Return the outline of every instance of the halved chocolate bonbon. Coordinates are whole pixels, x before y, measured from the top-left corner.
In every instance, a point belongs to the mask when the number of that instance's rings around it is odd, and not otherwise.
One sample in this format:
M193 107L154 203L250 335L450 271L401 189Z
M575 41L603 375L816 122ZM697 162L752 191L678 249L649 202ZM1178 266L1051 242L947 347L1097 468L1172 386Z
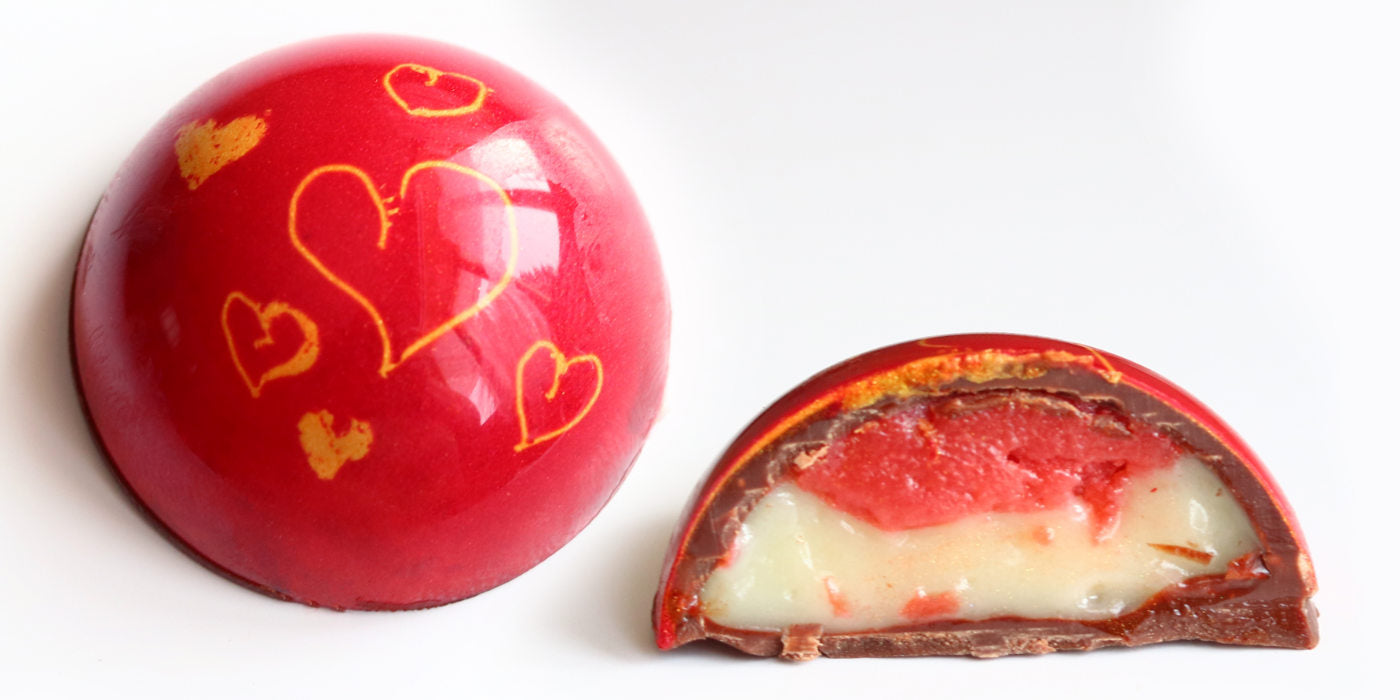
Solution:
M1183 640L1303 648L1317 643L1312 566L1291 510L1258 459L1218 417L1177 387L1127 360L1079 345L1012 335L965 335L928 339L877 350L822 372L775 403L741 434L699 489L673 540L654 611L657 642L664 649L709 637L749 653L789 657L963 654L989 656Z

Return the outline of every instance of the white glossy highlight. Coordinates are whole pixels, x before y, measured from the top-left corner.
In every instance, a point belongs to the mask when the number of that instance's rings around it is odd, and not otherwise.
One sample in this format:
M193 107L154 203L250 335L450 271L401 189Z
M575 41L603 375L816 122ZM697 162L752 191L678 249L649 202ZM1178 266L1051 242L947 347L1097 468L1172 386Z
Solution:
M828 631L850 631L910 624L937 618L980 619L1009 616L1034 618L1105 619L1133 610L1159 591L1194 576L1223 573L1231 560L1258 549L1259 543L1246 515L1218 477L1197 459L1186 456L1170 467L1140 477L1125 487L1120 526L1107 538L1096 543L1089 508L1084 504L1040 512L979 514L947 524L899 532L886 532L825 504L821 499L786 482L768 492L746 519L729 563L714 570L701 592L706 615L715 622L739 628L780 629L790 624L821 623ZM911 618L905 605L920 592L957 603L945 613ZM1187 548L1210 554L1209 563L1157 548L1153 544Z

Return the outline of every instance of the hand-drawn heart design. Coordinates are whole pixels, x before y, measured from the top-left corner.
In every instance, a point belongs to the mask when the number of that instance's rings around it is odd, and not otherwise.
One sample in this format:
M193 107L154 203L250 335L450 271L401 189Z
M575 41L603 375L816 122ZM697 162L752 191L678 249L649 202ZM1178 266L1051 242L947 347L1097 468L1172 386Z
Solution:
M343 164L326 165L315 169L302 180L292 196L289 212L289 232L293 246L325 278L348 295L368 312L379 334L382 345L380 375L384 377L420 350L486 308L509 284L514 276L519 252L518 234L513 204L508 194L491 178L472 169L447 161L427 161L413 165L403 174L397 197L382 198L368 175L357 167ZM396 354L383 311L361 290L330 269L321 257L308 248L299 231L300 201L309 186L320 177L336 173L352 175L359 182L375 207L378 229L377 250L385 251L393 218L401 208L388 209L386 201L397 199L402 202L408 198L409 187L415 175L426 171L444 171L469 177L485 185L500 198L506 227L506 261L499 277L475 302L465 308L453 310L442 322L406 344ZM393 277L391 272L383 277Z
M569 358L550 340L540 340L533 344L519 360L516 375L516 405L521 431L521 441L513 448L518 452L561 435L574 427L589 413L601 394L604 376L602 363L596 355L584 354ZM525 378L526 368L533 356L541 350L547 351L553 361L553 374L550 386L545 392L543 397L547 403L558 399L563 378L574 366L585 365L592 367L595 378L593 393L572 418L557 428L532 436L526 412L526 395Z
M347 461L357 461L367 456L373 437L369 422L352 419L350 426L344 433L336 434L333 429L334 417L328 410L305 414L298 422L301 445L308 459L308 463L321 480L331 480Z
M221 323L232 360L235 367L254 398L258 398L265 383L275 379L296 375L307 371L315 362L319 353L319 335L317 325L305 314L284 302L274 301L261 306L241 292L234 291L226 297L221 314ZM256 316L263 334L252 342L252 348L259 350L275 344L272 331L273 324L276 319L284 316L295 322L302 335L302 341L294 353L286 360L273 366L260 374L254 382L240 354L230 322L230 312L236 304L246 307Z
M194 190L220 169L244 156L260 142L267 132L267 123L259 117L250 115L237 118L220 127L213 119L202 122L197 120L184 125L177 131L174 148L180 172L187 182L189 189Z
M383 76L383 85L390 98L411 116L430 117L447 117L464 115L482 108L489 90L482 81L462 74L446 72L418 64L406 63L394 67ZM402 85L406 91L415 87L413 101L425 100L446 106L409 105L410 100L402 95L396 83ZM419 76L426 76L425 80L419 82L413 79ZM433 88L429 93L422 88Z

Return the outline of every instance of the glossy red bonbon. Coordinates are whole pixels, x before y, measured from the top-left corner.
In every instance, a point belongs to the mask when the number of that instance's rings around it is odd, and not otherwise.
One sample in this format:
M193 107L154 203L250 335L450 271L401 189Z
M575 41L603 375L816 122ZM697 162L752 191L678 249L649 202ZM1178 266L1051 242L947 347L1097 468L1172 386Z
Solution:
M399 37L347 37L309 42L256 57L213 79L162 118L123 166L92 219L74 282L73 330L76 371L98 438L136 500L185 548L223 574L275 596L333 608L396 609L432 606L466 598L515 577L563 545L599 511L634 461L658 410L666 368L670 313L657 251L642 211L616 164L578 118L542 89L496 62L445 44Z

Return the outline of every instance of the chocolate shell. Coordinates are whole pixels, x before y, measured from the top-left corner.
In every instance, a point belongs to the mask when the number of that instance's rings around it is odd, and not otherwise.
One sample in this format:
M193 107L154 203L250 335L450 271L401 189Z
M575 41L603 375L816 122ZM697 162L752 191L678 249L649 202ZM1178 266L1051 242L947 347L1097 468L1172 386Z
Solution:
M1133 362L1085 346L1032 337L988 334L931 338L880 349L827 369L778 400L739 434L695 493L671 542L653 612L657 646L667 650L699 639L713 639L750 654L790 658L947 655L996 656L1192 640L1238 645L1309 648L1318 643L1316 612L1309 599L1316 588L1311 562L1294 514L1259 459L1221 419L1181 389ZM834 629L816 620L792 619L776 624L738 625L723 620L701 594L712 575L732 562L748 535L744 523L773 489L792 483L830 448L875 422L909 409L957 416L998 406L1027 407L1035 414L1080 416L1086 425L1130 430L1204 465L1238 506L1253 534L1248 552L1203 574L1183 576L1131 607L1101 616L978 615L941 609L933 615L861 627L861 620L848 620ZM828 505L842 506L842 477L827 482L821 495ZM1161 551L1210 560L1213 554L1183 546L1152 544ZM882 521L847 504L847 511L887 531L907 525ZM1049 506L1032 499L1006 509L1034 513ZM845 601L832 598L838 616L847 614ZM876 493L876 502L901 498ZM842 469L862 469L854 462Z

